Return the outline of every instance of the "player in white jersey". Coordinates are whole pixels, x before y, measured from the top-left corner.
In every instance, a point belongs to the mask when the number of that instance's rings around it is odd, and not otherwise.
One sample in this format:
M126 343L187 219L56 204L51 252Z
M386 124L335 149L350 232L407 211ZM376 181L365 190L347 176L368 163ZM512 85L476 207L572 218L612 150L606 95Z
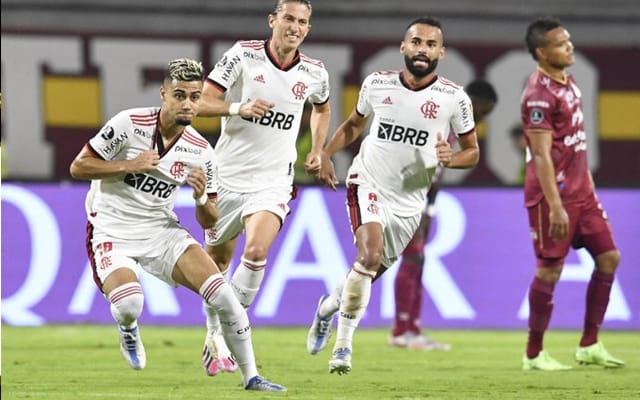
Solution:
M420 321L423 288L422 279L425 261L425 247L427 242L432 221L436 213L435 202L441 184L443 168L439 166L432 177L432 181L427 196L427 204L421 215L421 220L418 228L402 253L401 261L398 266L394 284L395 310L394 324L388 342L390 346L415 350L449 350L451 345L437 341L423 333ZM493 109L497 102L498 98L494 88L489 82L477 79L465 86L464 90L471 99L475 124L480 123ZM380 277L379 272L376 279Z
M330 119L328 74L322 62L310 58L298 51L310 28L311 5L309 0L278 0L267 19L273 35L267 40L238 41L227 51L208 76L203 93L205 104L198 115L211 116L223 116L221 136L215 148L218 177L218 204L221 216L215 228L206 231L207 251L224 272L228 271L239 234L246 230L246 239L240 262L231 279L231 285L243 306L249 307L256 296L264 276L268 252L289 211L288 202L294 197L293 184L294 164L296 160L296 142L305 103L309 102L312 106L311 120L312 148L306 159L307 170L315 173L319 168L319 156L326 137ZM227 352L216 337L220 322L207 318L208 332L204 347L203 369L212 377L222 370L228 370L225 365Z
M132 369L143 369L146 365L146 355L137 323L143 307L143 291L138 279L138 267L173 286L182 285L200 295L209 306L207 310L222 320L224 338L233 350L242 373L244 386L246 390L282 391L286 389L259 376L252 346L250 324L246 313L217 267L201 246L178 221L173 209L178 188L185 184L192 186L196 219L203 228L213 227L219 217L215 202L209 199L216 193L215 160L211 146L190 124L200 102L203 83L203 71L201 63L188 59L177 59L168 64L160 91L161 107L134 108L118 113L88 142L72 162L70 172L74 178L92 181L86 200L87 224L87 249L96 284L110 303L110 310L119 327L121 352Z
M352 341L353 335L369 302L372 280L394 262L404 249L418 227L432 175L438 164L450 168L469 168L478 164L479 152L470 99L460 86L436 75L435 71L438 61L444 57L443 37L439 22L432 18L424 17L412 21L407 28L400 49L405 65L401 71L376 72L366 77L362 85L356 107L347 120L343 122L324 149L321 157L320 180L334 188L337 182L330 156L351 143L363 133L369 117L373 116L370 130L348 172L347 185L347 208L357 248L357 257L344 281L331 296L323 296L319 302L308 336L307 346L310 353L315 354L325 347L329 338L333 314L339 309L337 337L329 367L331 373L345 374L351 371ZM444 137L451 131L456 135L461 150L454 152Z

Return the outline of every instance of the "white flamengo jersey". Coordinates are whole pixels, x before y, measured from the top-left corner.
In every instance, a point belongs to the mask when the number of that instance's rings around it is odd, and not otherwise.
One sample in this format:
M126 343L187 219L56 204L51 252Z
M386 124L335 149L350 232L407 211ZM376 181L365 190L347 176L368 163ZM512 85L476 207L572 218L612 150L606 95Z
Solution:
M223 117L221 136L215 147L216 159L218 163L218 184L232 191L243 193L255 192L270 187L293 184L294 164L297 157L296 143L305 101L323 105L329 98L329 87L328 74L322 63L297 52L292 62L287 65L279 65L269 49L268 41L238 41L228 50L210 73L206 81L225 93L225 100L232 102L245 102L262 98L276 105L261 118L245 119L239 116Z
M178 186L184 185L191 168L198 167L203 169L207 177L206 194L213 194L217 192L213 148L192 126L187 126L171 143L161 147L159 164L155 170L145 173L129 174L111 178L93 180L85 202L86 211L90 221L99 231L115 238L130 239L144 239L150 236L149 233L166 225L167 219L178 220L173 210ZM103 160L132 160L145 150L158 149L158 142L161 138L158 129L160 107L127 109L113 116L88 143L88 149Z
M470 99L461 87L442 77L437 77L429 83L419 88L410 89L399 71L382 71L373 73L366 77L361 87L356 110L358 114L367 117L373 113L374 117L370 127L369 134L365 137L348 173L349 179L363 179L380 191L394 214L401 216L412 216L422 212L427 192L431 184L431 177L438 163L436 150L437 134L441 133L445 140L452 130L457 136L474 132L475 126Z

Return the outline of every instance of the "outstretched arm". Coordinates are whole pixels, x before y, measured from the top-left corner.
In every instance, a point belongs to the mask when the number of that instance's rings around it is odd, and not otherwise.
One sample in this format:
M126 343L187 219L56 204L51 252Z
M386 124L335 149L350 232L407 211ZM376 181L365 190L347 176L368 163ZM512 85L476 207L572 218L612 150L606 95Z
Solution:
M239 115L246 118L259 118L265 115L268 110L274 107L274 104L262 99L258 99L242 103L233 103L222 100L224 92L218 87L210 83L205 82L201 99L197 115L205 117L228 116Z

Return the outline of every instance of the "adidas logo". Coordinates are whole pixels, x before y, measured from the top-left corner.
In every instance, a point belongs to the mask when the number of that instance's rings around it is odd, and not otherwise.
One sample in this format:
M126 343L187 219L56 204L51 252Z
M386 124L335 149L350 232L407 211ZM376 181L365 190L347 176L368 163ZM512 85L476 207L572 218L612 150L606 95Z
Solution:
M254 81L261 82L261 83L265 83L264 76L261 74L257 76L254 79Z
M383 101L382 104L393 104L391 99L388 95Z

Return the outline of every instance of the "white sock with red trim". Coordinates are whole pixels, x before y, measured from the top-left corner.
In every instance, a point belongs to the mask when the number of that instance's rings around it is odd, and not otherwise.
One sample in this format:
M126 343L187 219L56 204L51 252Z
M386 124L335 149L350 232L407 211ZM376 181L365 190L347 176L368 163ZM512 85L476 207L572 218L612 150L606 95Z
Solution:
M247 381L258 374L251 337L251 329L248 317L246 311L239 302L230 286L226 283L222 274L218 273L209 277L203 284L199 292L210 308L218 314L222 331L227 345L235 357L243 376L243 381L246 386Z
M347 276L342 294L339 312L337 334L334 350L346 347L351 349L353 336L370 300L372 280L376 272L366 270L360 263L356 262L350 271Z
M242 257L240 265L236 268L230 283L235 293L243 307L248 308L252 303L256 296L264 277L264 271L266 264L266 259L261 261L251 261Z
M341 300L342 293L346 280L346 276L339 280L335 288L330 294L322 303L319 309L319 313L320 317L326 319L333 316L339 309Z
M126 329L131 329L137 326L137 320L141 314L143 308L144 298L143 292L140 283L136 282L130 282L117 287L110 292L108 298L110 305L110 311L115 321L121 326Z

